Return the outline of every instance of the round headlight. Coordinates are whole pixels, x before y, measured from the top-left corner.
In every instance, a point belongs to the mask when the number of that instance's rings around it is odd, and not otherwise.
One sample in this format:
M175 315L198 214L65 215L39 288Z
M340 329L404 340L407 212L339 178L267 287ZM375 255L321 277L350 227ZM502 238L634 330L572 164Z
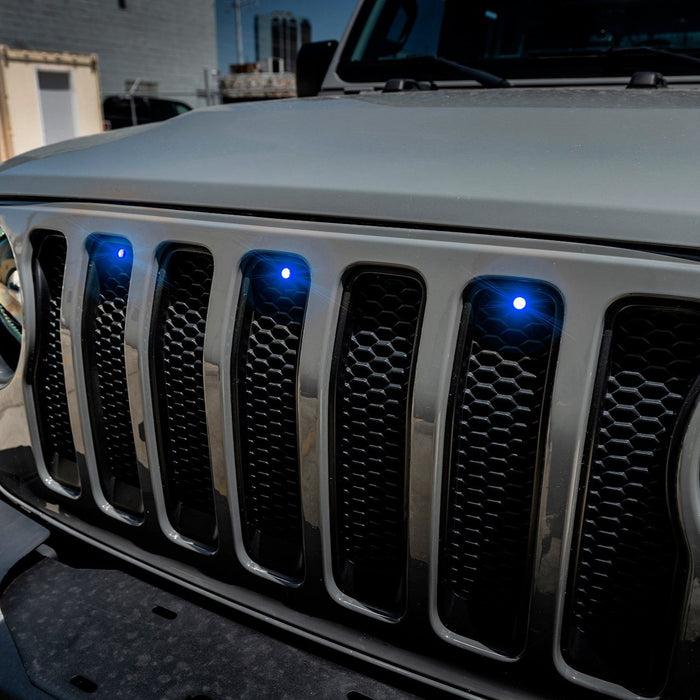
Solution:
M22 337L23 309L23 298L20 278L12 248L6 233L0 227L0 381L7 381L14 372L17 366Z

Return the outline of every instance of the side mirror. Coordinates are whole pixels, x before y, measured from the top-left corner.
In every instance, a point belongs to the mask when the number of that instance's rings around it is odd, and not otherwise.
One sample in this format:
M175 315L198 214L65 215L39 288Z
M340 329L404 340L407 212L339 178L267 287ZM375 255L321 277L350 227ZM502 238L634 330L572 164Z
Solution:
M326 41L303 44L297 55L296 64L296 84L297 96L301 97L314 96L319 93L325 76L338 45L338 40Z

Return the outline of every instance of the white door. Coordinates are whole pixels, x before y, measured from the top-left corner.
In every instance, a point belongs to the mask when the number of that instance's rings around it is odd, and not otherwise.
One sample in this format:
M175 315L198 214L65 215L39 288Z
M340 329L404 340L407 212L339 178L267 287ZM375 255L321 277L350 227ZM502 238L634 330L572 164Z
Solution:
M39 94L43 129L44 143L49 144L76 136L73 102L73 92L71 88L71 77L69 72L51 71L44 71L38 70L38 77Z

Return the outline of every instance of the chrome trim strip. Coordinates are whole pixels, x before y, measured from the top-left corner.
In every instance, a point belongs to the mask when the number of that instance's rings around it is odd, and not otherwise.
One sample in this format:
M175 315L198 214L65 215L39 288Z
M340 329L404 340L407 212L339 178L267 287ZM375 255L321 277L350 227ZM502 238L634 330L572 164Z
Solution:
M579 483L580 471L603 326L603 317L609 301L610 291L599 285L597 290L571 289L564 299L563 327L561 332L557 366L552 389L539 508L535 547L532 597L527 647L541 658L551 657L552 638L559 639L554 627L558 587L568 564L562 554L564 532L573 526L573 502ZM570 504L566 510L561 507L565 502Z
M132 249L132 270L129 295L126 311L124 339L125 365L132 428L138 473L144 506L143 523L154 530L157 526L156 510L153 506L155 495L146 437L146 410L145 405L150 397L142 391L143 383L149 380L142 376L140 359L142 354L141 346L143 329L149 328L152 293L151 285L155 272L154 267L155 249L145 246L143 242L130 238Z
M237 307L243 277L240 268L242 255L239 251L238 246L234 246L234 254L230 249L226 251L225 257L220 257L223 252L215 256L215 276L217 259L226 259L231 266L229 283L222 309L224 316L224 327L219 336L219 407L214 417L221 425L220 429L223 441L223 454L219 456L223 461L221 466L224 470L227 500L235 554L243 568L266 579L285 584L286 582L257 564L249 556L244 545L241 514L239 499L232 403L231 381L232 375L231 367Z
M688 613L683 638L696 643L700 640L700 400L698 400L690 418L681 449L676 486L681 519L691 560L690 572L691 580L691 591L688 603Z
M31 354L29 349L35 347L36 330L34 281L32 271L32 249L27 235L20 235L25 233L25 223L21 216L18 221L11 210L0 215L0 227L7 234L12 246L23 292L26 296L23 306L22 341L17 367L13 377L0 389L1 400L0 405L0 449L30 449L34 456L32 472L36 472L41 458L34 447L38 444L38 428L36 424L36 414L33 408L31 387L26 379L28 359ZM34 419L34 426L30 428L30 419ZM47 483L40 474L41 483Z
M305 255L311 271L311 283L300 351L298 373L299 380L297 404L299 424L299 450L302 508L304 520L304 549L307 581L324 596L327 591L323 584L332 581L328 477L328 398L333 346L341 296L342 263L329 264L316 250Z
M230 253L225 257L210 249L213 261L213 274L211 284L205 336L203 346L204 397L207 420L210 465L214 495L214 505L217 528L217 549L225 551L230 542L232 515L230 503L236 496L235 488L230 489L225 454L225 438L228 427L224 420L223 404L224 398L223 384L230 361L230 343L226 342L233 327L230 292L236 281L236 275L231 273L228 262L233 263Z
M680 655L674 664L680 669L696 669L696 678L689 678L689 684L679 689L679 694L690 696L698 690L692 684L700 673L700 399L698 399L690 417L681 447L676 485L676 490L679 506L679 512L686 542L690 553L690 564L688 594L681 638L689 643L689 649Z
M432 574L437 571L437 559L439 551L440 508L441 502L445 421L462 306L462 280L458 278L451 279L450 289L441 288L441 267L425 261L421 270L425 280L425 304L415 372L411 428L409 495L407 606L410 615L412 610L419 609L424 611L423 616L435 630L442 627L437 618L437 584L433 585ZM437 635L450 641L441 628Z
M81 484L81 496L93 486L86 463L85 437L90 431L83 431L81 416L81 396L79 378L82 373L82 353L80 347L83 299L87 270L88 258L82 239L71 232L67 234L62 231L66 239L67 249L61 303L61 339L66 395L71 428Z
M319 480L321 503L320 509L323 568L323 577L327 593L335 602L355 612L386 622L397 622L393 618L370 608L343 592L336 584L333 571L332 527L331 514L330 473L329 455L332 448L329 432L330 428L329 419L332 399L331 392L331 376L334 350L343 294L343 286L342 279L346 269L353 261L347 261L332 279L328 281L330 324L326 326L326 334L323 345L324 353L322 364L318 368L319 383L318 402L318 448ZM313 275L316 265L310 260Z

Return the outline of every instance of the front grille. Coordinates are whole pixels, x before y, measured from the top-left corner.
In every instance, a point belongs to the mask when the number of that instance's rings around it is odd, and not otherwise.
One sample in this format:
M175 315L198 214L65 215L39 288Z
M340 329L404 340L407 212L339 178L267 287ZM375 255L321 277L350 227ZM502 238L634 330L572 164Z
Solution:
M556 361L556 343L561 320L559 295L549 287L518 280L484 279L468 291L465 302L451 395L452 418L446 452L449 456L444 487L446 504L441 531L439 608L442 619L449 629L486 645L506 655L515 656L524 649L531 583L532 552L535 529L551 371Z
M371 607L398 617L404 606L406 554L406 496L410 394L423 300L423 289L419 280L412 276L383 271L361 271L346 281L335 354L338 359L333 387L331 490L333 501L334 543L334 574L341 590Z
M310 280L308 267L299 259L271 254L253 256L247 263L239 308L233 367L233 408L237 415L237 431L239 450L238 471L241 484L240 497L245 546L252 559L260 565L292 579L300 579L303 573L303 549L296 406L298 362L303 320L308 298Z
M33 370L32 385L44 463L51 477L64 486L77 491L81 486L68 407L64 371L64 361L61 340L61 299L67 251L66 237L57 232L36 232L34 237L35 243L35 254L33 267L37 315L42 321L38 328Z
M125 324L132 265L132 251L128 242L118 237L99 236L88 240L89 261L83 315L83 353L86 377L86 389L98 468L102 489L108 502L129 513L138 514L143 510L130 413L125 364L124 344Z
M570 590L565 636L566 651L574 668L622 685L642 695L654 695L663 690L683 600L687 566L685 548L681 541L675 497L674 451L679 449L684 409L695 402L700 371L700 307L628 302L611 316L605 336L598 399L588 465L581 488L586 493L578 527L578 548Z
M621 697L667 693L672 697L693 697L700 677L690 621L700 620L700 603L691 597L688 582L700 573L700 532L688 514L696 502L677 487L698 478L691 463L698 447L695 409L700 388L700 269L688 260L669 262L652 253L600 251L596 246L518 242L511 247L501 237L379 230L362 233L353 226L274 224L247 217L212 216L171 211L92 212L58 205L27 208L27 226L42 224L17 251L20 272L30 248L33 276L25 286L25 335L16 378L0 391L0 486L13 497L97 544L254 614L450 690L485 697L591 697L573 684ZM13 228L23 207L12 208Z
M215 543L216 526L203 378L203 352L214 261L209 253L199 248L169 248L161 255L151 335L151 348L160 463L169 518L176 530L205 544Z

